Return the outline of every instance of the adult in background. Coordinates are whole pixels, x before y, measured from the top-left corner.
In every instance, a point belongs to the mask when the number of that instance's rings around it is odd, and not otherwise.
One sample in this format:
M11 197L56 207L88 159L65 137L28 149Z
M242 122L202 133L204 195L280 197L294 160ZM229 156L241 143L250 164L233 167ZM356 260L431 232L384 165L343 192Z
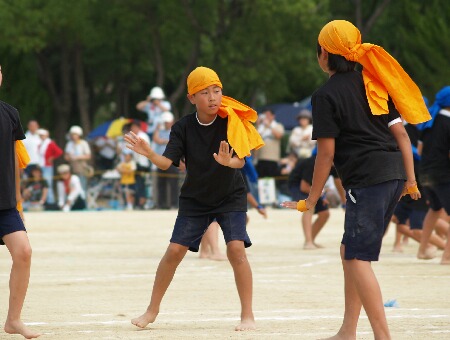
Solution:
M179 190L178 185L178 177L179 171L177 167L172 165L166 170L164 170L157 168L157 185L158 189L157 202L157 208L163 209L178 208L178 194ZM161 155L163 154L169 141L170 132L174 122L174 115L170 112L164 112L161 117L162 122L155 131L153 138L153 148L155 152Z
M34 118L28 122L27 126L28 130L25 134L26 139L24 140L24 144L27 151L30 157L30 162L25 170L25 174L30 177L31 173L31 169L35 166L39 164L38 148L41 142L41 140L37 132L40 127L38 122Z
M289 138L288 145L288 153L293 152L300 159L306 159L312 155L312 151L316 145L316 141L312 139L312 113L308 110L305 109L300 111L297 117L299 125L293 129Z
M69 133L69 137L70 139L65 148L65 154L64 156L65 160L69 162L71 169L72 173L78 176L81 182L82 187L85 192L87 189L87 177L92 174L89 173L91 169L88 162L91 158L91 150L88 143L82 138L83 134L83 131L81 127L75 125L70 128Z
M96 167L100 170L110 170L114 168L114 164L116 157L116 152L117 144L115 140L106 136L101 136L96 138L94 142L94 146L96 153Z
M150 162L148 158L144 156L134 152L134 159L136 163L135 190L136 188L135 197L135 209L145 209L145 205L147 200L147 195L145 183L146 174L150 171ZM146 142L150 144L150 140L148 135L143 131L141 130L141 126L139 121L133 121L129 130L141 138Z
M147 113L147 119L148 127L147 132L150 138L151 139L155 130L160 122L161 115L165 112L171 110L171 103L165 100L165 95L163 91L160 87L153 87L145 100L139 102L136 106L137 110Z
M279 163L281 159L281 139L284 134L284 126L276 121L274 111L268 110L263 113L258 127L258 131L262 138L265 144L265 146L256 151L257 164L256 167L257 172L260 178L265 177L275 177L280 175L280 170Z
M57 168L60 179L57 184L58 200L58 205L62 211L66 212L74 210L84 210L86 207L86 196L85 192L82 187L80 179L76 174L72 174L70 170L70 166L66 164L62 164Z
M39 164L41 168L43 178L47 181L48 185L48 192L46 202L49 204L55 204L55 197L53 188L54 166L54 160L62 156L64 151L49 137L49 131L45 129L39 129L37 132L41 139L41 143L38 148Z
M12 259L12 265L9 278L9 304L7 317L3 328L6 333L13 334L19 334L28 339L36 338L41 335L32 331L21 321L21 314L29 282L32 251L23 221L23 216L18 213L17 206L21 199L20 190L19 159L16 148L17 142L25 138L17 110L7 103L0 101L0 245L6 245ZM2 82L2 74L0 65L0 87Z

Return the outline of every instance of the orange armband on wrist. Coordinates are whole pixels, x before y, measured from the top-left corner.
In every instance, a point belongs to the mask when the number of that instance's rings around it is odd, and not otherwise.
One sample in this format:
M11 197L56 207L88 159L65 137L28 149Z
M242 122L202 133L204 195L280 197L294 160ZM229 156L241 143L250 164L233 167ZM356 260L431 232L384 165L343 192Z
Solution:
M299 202L298 200L297 206L297 210L301 212L304 212L308 210L308 208L306 206L306 200L300 200Z

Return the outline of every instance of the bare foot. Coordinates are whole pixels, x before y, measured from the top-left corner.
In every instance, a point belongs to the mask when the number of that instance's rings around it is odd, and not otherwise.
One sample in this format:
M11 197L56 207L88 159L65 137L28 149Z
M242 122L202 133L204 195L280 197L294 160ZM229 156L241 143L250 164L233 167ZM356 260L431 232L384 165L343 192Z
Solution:
M326 338L322 338L318 340L356 340L356 335L352 336L346 336L339 333L331 337Z
M427 260L435 258L436 254L436 248L434 247L426 247L428 248L424 251L426 252L418 252L417 257L419 259Z
M316 245L313 243L305 243L303 247L304 250L312 250L317 249Z
M402 246L398 245L396 245L395 247L394 245L392 252L397 253L403 253L403 251Z
M17 320L19 321L6 321L4 328L5 332L9 334L19 334L23 336L23 337L27 339L31 339L39 337L42 334L36 333L28 329L21 320Z
M256 329L256 325L254 320L252 317L251 319L247 319L241 320L240 324L235 327L235 331L245 331L254 330Z
M202 259L208 259L209 258L209 254L205 253L200 253L199 258Z
M153 323L155 320L158 314L158 312L151 312L147 310L144 314L139 317L132 319L131 322L134 325L140 328L145 328L149 323Z
M208 257L210 260L217 261L226 261L227 259L228 258L224 255L220 253L216 254L212 254Z
M313 243L315 247L320 249L324 248L324 246L316 243L315 242Z
M450 257L442 257L440 264L443 265L450 265Z

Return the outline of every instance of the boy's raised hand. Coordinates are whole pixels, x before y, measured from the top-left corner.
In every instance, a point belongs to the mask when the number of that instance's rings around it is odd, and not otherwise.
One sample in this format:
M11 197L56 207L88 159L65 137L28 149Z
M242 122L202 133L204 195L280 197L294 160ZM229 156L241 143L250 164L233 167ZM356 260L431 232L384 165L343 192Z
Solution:
M230 148L229 144L225 141L221 141L218 153L214 153L213 155L216 161L220 164L225 166L229 166L230 164L233 153L233 148L230 149Z
M124 139L126 143L126 147L135 152L145 156L147 157L151 154L152 150L149 144L143 139L138 136L134 133L130 131L129 133L124 135Z

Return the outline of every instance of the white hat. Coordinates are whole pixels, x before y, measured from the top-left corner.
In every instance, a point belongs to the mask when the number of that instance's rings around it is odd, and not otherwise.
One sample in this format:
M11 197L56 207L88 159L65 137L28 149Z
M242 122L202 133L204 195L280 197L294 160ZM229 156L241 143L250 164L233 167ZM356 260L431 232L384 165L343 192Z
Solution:
M150 99L156 99L161 100L165 98L165 95L163 91L160 87L153 87L151 90L149 95Z
M43 135L47 136L49 135L49 131L45 129L39 129L36 131L38 135Z
M57 167L57 171L59 174L64 173L70 172L70 166L67 164L62 164Z
M170 123L174 121L174 116L171 112L167 111L163 113L162 112L161 118L162 122L167 123L165 122Z
M69 131L70 134L76 134L80 136L80 138L83 134L83 131L81 127L75 125L71 127Z

